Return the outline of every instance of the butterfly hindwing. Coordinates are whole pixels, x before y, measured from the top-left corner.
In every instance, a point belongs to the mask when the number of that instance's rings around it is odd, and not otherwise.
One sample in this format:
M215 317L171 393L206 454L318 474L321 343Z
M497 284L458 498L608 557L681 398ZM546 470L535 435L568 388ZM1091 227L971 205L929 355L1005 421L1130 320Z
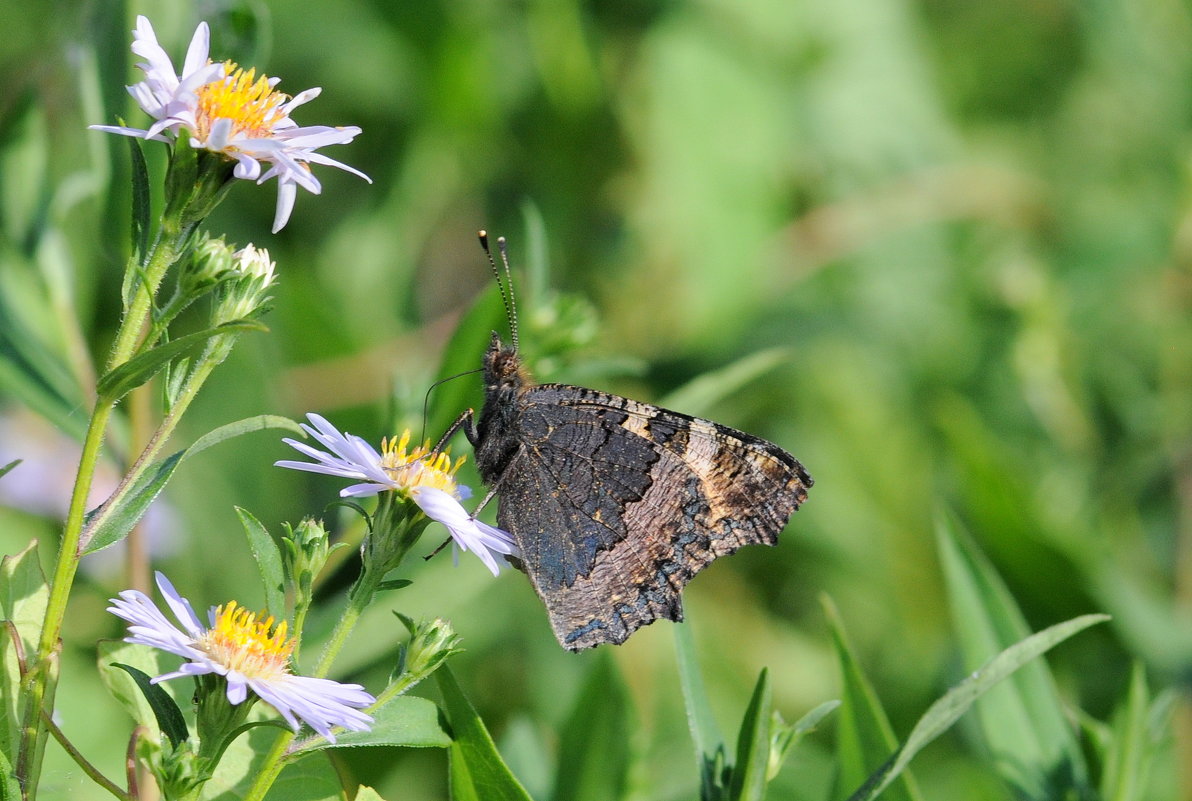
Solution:
M503 435L515 438L518 447L500 473L498 523L516 538L522 551L522 563L549 612L553 629L563 646L576 651L605 642L620 643L641 626L660 618L681 620L680 592L690 578L714 559L752 543L773 544L790 515L805 498L811 479L795 459L771 443L711 422L586 388L552 384L522 387Z

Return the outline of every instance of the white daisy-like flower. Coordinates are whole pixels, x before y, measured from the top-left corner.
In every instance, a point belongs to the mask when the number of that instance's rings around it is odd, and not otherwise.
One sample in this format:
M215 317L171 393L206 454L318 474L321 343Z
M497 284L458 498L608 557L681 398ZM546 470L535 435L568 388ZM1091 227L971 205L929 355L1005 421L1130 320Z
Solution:
M512 537L506 532L476 519L463 508L459 502L471 496L469 488L456 482L454 475L463 459L452 461L446 453L435 454L426 446L419 446L408 452L410 432L406 431L399 440L382 440L382 453L360 437L341 432L320 415L311 413L306 416L312 425L302 424L303 429L326 450L322 450L289 438L282 440L315 462L287 461L274 462L277 466L363 481L340 490L341 497L363 497L391 490L407 494L429 518L445 525L450 533L454 547L474 553L495 576L500 572L501 561L496 556L520 556L520 552Z
M138 104L155 121L146 129L104 125L89 126L95 130L167 142L187 137L191 148L211 150L235 161L234 177L262 182L277 177L278 199L273 228L274 234L286 225L292 211L298 185L317 195L322 187L309 168L312 163L337 167L372 182L366 174L315 151L324 146L350 143L362 130L355 126L299 126L289 116L294 109L318 96L322 89L312 88L290 97L273 89L281 79L256 75L255 69L245 70L232 62L212 63L209 58L209 28L205 22L198 24L179 75L159 42L148 19L138 15L132 51L146 60L136 66L145 73L145 80L127 88Z
M342 684L331 680L293 675L290 671L290 657L294 644L284 621L275 626L273 618L262 619L233 602L209 609L209 626L202 625L188 600L180 595L164 574L157 572L157 585L179 626L172 623L147 595L137 590L122 591L107 610L129 623L127 642L150 646L188 659L177 671L152 678L154 684L179 677L218 674L227 680L227 700L235 706L247 700L249 691L277 710L296 732L302 721L334 744L333 726L353 731L368 731L374 719L359 710L374 703L376 699L357 684Z

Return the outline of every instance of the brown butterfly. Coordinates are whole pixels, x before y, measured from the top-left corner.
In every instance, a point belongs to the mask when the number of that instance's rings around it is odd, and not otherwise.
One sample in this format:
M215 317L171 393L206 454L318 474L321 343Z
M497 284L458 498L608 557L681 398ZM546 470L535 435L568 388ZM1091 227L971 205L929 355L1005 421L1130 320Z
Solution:
M468 411L458 422L473 446L481 478L499 497L498 525L514 537L522 553L515 565L526 572L546 607L554 633L563 647L575 651L605 643L621 644L638 628L660 618L682 620L680 592L690 579L713 560L749 544L775 545L790 516L806 499L813 480L798 460L773 443L719 424L595 390L562 384L535 384L518 356L515 308L505 298L514 344L506 347L495 332L483 361L485 401L477 423ZM479 236L501 285L485 231ZM509 266L503 237L497 241L509 282Z

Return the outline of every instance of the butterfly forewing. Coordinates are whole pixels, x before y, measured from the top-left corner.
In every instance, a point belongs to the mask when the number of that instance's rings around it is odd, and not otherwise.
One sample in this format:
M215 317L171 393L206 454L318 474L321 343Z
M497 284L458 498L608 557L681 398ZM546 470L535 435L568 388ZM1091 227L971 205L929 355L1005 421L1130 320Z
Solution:
M555 634L566 648L577 650L607 642L620 643L641 626L660 618L681 619L680 591L692 576L714 559L752 543L773 544L790 515L805 498L811 479L795 459L771 443L711 422L585 388L552 384L523 386L503 400L501 436L516 438L516 452L489 478L499 489L498 523L516 538L523 552L522 564L547 608Z

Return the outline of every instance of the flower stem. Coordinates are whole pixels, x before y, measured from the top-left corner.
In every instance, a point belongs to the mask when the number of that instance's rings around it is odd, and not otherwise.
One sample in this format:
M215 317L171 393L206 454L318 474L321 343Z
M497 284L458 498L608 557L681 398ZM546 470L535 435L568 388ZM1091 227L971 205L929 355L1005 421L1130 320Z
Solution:
M324 678L355 627L362 613L375 593L380 580L370 571L364 570L349 592L348 605L338 622L312 673L315 678ZM292 731L284 731L276 740L265 757L255 780L245 796L245 801L261 801L284 767L287 750L297 734Z
M103 401L93 412L85 437L77 476L54 572L37 652L24 679L25 701L21 748L15 771L22 784L26 801L34 801L40 772L45 735L41 725L46 698L53 695L51 686L51 659L57 647L70 590L78 567L77 547L83 524L86 503L112 405ZM52 709L44 709L47 717Z
M97 400L86 432L68 512L59 548L37 652L24 679L25 700L20 751L17 759L16 774L21 782L25 801L34 801L41 769L46 731L43 727L43 712L47 718L53 711L48 702L54 695L52 661L58 645L67 604L80 557L79 546L85 519L86 506L108 423L117 399L100 396ZM153 295L167 269L177 258L184 236L163 236L164 243L155 248L133 301L121 324L108 364L109 371L130 359L148 318ZM163 222L162 232L173 230L168 220Z
M83 772L97 784L122 801L133 801L133 797L105 776L78 751L58 726L48 716L44 716L43 722L49 732L61 746L74 760Z

